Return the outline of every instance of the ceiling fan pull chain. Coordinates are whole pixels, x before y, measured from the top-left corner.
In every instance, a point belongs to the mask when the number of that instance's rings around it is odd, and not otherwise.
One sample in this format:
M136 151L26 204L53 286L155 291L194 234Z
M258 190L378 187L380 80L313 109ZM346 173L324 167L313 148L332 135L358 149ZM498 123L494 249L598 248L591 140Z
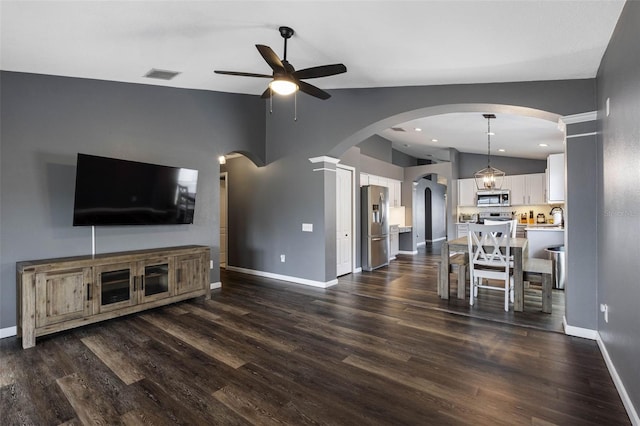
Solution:
M270 114L272 114L273 108L273 92L271 87L269 84L270 96L269 98L270 102L270 111L269 109Z
M294 121L297 121L297 89L294 93Z

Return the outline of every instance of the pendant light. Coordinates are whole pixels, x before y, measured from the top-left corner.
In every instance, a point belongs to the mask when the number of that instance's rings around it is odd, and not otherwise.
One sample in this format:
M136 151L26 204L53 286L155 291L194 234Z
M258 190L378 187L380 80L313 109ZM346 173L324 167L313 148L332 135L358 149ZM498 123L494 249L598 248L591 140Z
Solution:
M476 184L477 190L494 190L501 189L505 174L504 172L491 166L490 161L490 147L491 135L490 120L497 117L493 114L483 114L483 117L487 119L487 141L488 146L487 163L487 167L475 173L474 177Z

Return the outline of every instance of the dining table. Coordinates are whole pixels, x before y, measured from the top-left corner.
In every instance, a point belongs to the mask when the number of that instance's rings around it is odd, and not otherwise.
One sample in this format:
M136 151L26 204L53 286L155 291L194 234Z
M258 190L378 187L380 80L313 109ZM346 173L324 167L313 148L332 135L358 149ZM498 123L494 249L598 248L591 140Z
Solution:
M524 308L524 296L523 261L528 255L528 242L527 238L516 237L509 239L510 252L513 256L514 295L514 311L522 312ZM449 277L450 265L449 263L450 255L455 252L461 252L468 253L468 237L461 237L452 240L444 241L441 247L440 283L438 283L440 289L446 289L441 292L441 298L445 299L449 299Z

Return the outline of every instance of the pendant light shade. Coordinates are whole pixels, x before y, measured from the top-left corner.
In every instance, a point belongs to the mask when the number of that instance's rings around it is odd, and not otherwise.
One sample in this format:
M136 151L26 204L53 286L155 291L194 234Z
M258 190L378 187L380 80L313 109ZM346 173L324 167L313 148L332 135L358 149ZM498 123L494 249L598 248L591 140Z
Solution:
M487 167L478 171L474 175L475 182L478 190L494 190L501 189L505 174L504 172L491 166L490 161L490 141L491 137L490 120L497 117L493 114L483 114L483 117L487 119L487 141L488 139Z

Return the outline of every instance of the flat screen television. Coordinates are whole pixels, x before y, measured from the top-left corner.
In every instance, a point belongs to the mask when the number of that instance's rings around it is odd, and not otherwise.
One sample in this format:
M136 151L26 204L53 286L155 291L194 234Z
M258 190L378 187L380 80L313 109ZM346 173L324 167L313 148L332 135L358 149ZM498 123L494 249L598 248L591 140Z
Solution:
M134 225L161 225L192 224L194 216L198 171L196 170L103 157L78 153L77 164L73 222L73 226Z

